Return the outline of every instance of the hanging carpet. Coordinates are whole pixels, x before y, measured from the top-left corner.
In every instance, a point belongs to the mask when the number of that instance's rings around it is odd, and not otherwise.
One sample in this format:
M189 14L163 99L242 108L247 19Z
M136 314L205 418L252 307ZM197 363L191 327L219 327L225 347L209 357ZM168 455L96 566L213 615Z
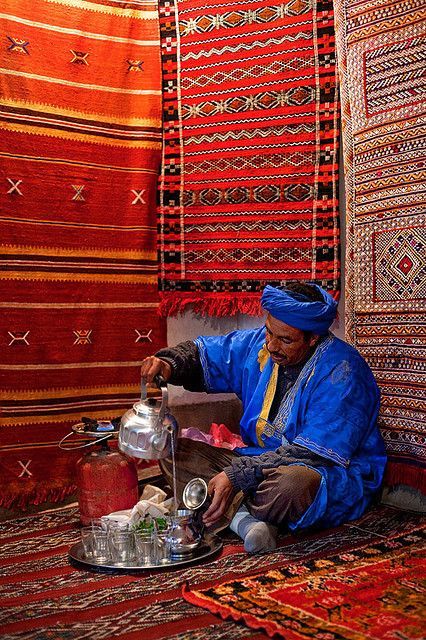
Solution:
M306 638L325 640L375 640L379 630L390 633L381 637L417 640L421 636L419 572L408 573L418 558L421 535L421 516L382 507L370 511L361 519L338 528L314 534L287 535L279 539L279 546L274 552L253 556L246 553L240 539L230 533L224 536L224 546L219 555L201 563L165 570L157 570L131 574L117 572L97 573L69 565L67 556L70 546L80 539L78 515L74 507L0 523L0 625L3 640L97 640L109 638L124 640L264 640L268 637L264 631L250 629L239 616L245 612L272 622L273 628L284 625L287 640ZM182 598L182 585L189 582L191 593L210 594L211 602L218 597L228 611L234 606L236 587L244 610L238 612L239 623L232 617L225 619ZM256 608L248 599L252 583L264 595ZM274 584L288 594L287 614L278 598L284 596L270 592ZM353 592L357 586L365 587L370 576L370 590L368 594L362 589L356 601ZM319 597L314 621L312 613L314 595ZM267 611L265 604L275 598L273 611ZM373 606L377 605L376 616L369 617ZM364 623L362 631L350 632ZM365 620L360 619L361 609L366 615ZM397 588L389 590L392 580ZM317 629L324 632L308 635Z
M160 25L162 48L164 147L160 187L160 285L162 314L174 315L189 305L197 312L220 316L241 312L255 314L259 313L259 293L267 282L277 284L296 279L316 281L336 295L339 288L337 165L338 109L334 47L333 5L331 1L300 0L277 4L266 1L241 3L221 0L212 6L199 0L160 0Z
M426 492L426 363L424 349L426 338L426 299L425 116L426 7L421 1L409 0L400 3L337 0L336 5L336 32L342 95L342 124L347 201L346 321L347 337L368 361L381 389L380 425L387 447L389 459L386 480L391 485L402 483Z
M1 294L0 419L0 506L9 507L59 500L74 489L74 465L82 451L64 452L57 447L59 441L81 417L110 418L123 414L138 397L140 360L166 343L165 325L158 318L156 238L156 191L161 151L161 97L158 14L155 3L128 2L73 0L4 0L0 19L2 31L0 93L1 135L0 230L2 242Z

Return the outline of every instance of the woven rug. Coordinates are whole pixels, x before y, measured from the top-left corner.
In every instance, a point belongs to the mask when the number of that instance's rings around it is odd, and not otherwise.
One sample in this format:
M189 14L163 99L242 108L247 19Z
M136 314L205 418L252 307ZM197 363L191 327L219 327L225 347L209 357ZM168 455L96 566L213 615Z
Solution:
M424 80L426 8L420 0L408 0L396 3L385 0L379 2L336 0L336 33L341 80L343 137L347 200L347 246L346 279L347 337L359 350L369 363L381 388L382 397L380 423L387 446L389 461L386 481L390 484L403 483L426 491L426 399L424 344L426 337L425 171L424 126L426 84Z
M58 442L82 416L109 418L123 414L138 396L140 361L165 343L165 326L158 318L155 199L161 148L161 100L158 15L154 3L74 0L4 0L0 19L4 40L1 50L0 106L1 146L0 232L3 245L0 284L1 289L0 422L0 506L13 507L61 499L73 489L74 464L80 452L64 453L57 447Z
M272 553L256 556L246 554L237 538L230 535L224 539L224 547L218 556L203 563L167 571L154 571L131 575L124 573L95 573L75 568L68 563L67 554L69 547L79 539L78 521L75 507L0 523L0 624L2 640L97 640L113 638L132 640L167 638L171 640L258 640L268 637L262 630L255 631L231 619L225 620L186 601L182 596L182 584L190 583L191 589L202 592L230 581L246 582L249 577L262 572L263 576L278 575L292 567L295 572L288 577L292 582L300 566L301 580L306 581L306 566L318 580L314 589L327 577L326 569L336 566L336 555L341 557L340 577L349 576L349 570L360 558L366 555L365 570L376 582L377 574L368 559L367 548L371 549L373 558L380 563L377 552L388 539L387 555L392 542L395 552L395 576L398 569L398 550L407 549L408 539L414 552L419 536L420 516L381 507L372 511L360 520L346 526L313 535L286 536L280 539L279 547ZM387 606L386 616L390 630L395 628L394 616L399 620L403 614L399 603L400 591L383 599L381 611ZM404 603L416 604L419 598L417 573L406 577ZM349 617L347 601L341 602L334 591L329 596L337 600L331 617L336 623L335 629L341 631L341 616ZM401 624L407 639L419 637L415 610L407 607L406 619L414 622L411 630ZM324 640L336 640L349 637L353 640L370 637L367 629L366 633L315 636ZM349 580L339 592L341 596L344 589L352 594L353 582ZM380 586L374 582L377 593ZM332 608L331 600L327 607Z
M357 638L422 638L426 623L426 614L424 603L426 571L424 530L403 534L389 540L375 541L360 549L290 565L251 577L228 581L212 588L191 590L185 587L184 598L224 617L244 621L250 628L265 629L270 636L276 635L288 639L318 638L330 640L353 640Z
M283 283L293 279L314 280L336 294L339 288L339 247L337 176L338 103L335 70L333 8L331 0L301 0L275 4L264 0L243 3L221 0L213 5L197 0L160 0L160 26L162 45L164 148L160 189L160 206L161 312L170 315L180 312L189 304L198 313L224 316L239 312L259 314L259 293L266 283Z

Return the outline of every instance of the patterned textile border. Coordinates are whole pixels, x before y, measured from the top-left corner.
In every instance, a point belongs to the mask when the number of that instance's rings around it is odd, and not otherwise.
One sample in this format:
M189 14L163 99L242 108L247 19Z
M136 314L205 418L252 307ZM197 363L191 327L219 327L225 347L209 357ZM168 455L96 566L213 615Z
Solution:
M332 556L382 542L385 537L391 540L400 535L416 534L419 516L381 507L368 513L360 520L340 528L313 535L289 536L281 538L279 547L273 553L256 556L247 555L234 536L226 537L224 548L220 555L209 562L170 571L146 572L137 575L94 573L70 566L66 557L69 547L79 539L77 513L74 507L0 523L0 624L2 640L102 640L113 638L132 640L167 638L171 640L259 640L268 637L262 631L256 632L231 620L225 621L185 601L181 594L182 584L188 582L198 590L204 590L230 580L246 580L250 575L305 565ZM412 589L408 581L407 592Z
M425 105L426 85L424 80L426 7L420 0L405 0L401 2L361 0L355 3L345 0L336 0L336 33L342 101L342 123L347 201L347 244L346 279L347 339L355 345L370 364L381 388L382 400L380 423L387 446L389 461L386 479L389 484L403 483L426 492L426 364L424 349L426 340L425 169Z
M9 507L60 499L73 490L74 465L81 452L63 453L57 443L83 415L106 419L122 414L138 396L139 364L143 357L165 343L165 326L158 318L156 210L156 191L161 152L161 97L158 12L155 3L73 0L4 0L0 19L2 27L0 113L1 139L0 221L2 244L1 296L0 427L0 506Z
M162 314L174 315L190 304L196 312L220 316L241 312L259 314L259 293L267 282L283 283L295 279L311 279L323 285L337 295L340 275L337 183L338 101L334 48L333 6L331 0L291 0L277 5L265 0L243 3L220 0L211 7L200 0L160 0L160 29L162 45L164 146L160 188L160 285Z
M264 628L270 636L277 635L288 640L301 640L305 638L319 638L323 640L359 640L367 637L372 640L388 637L401 637L421 640L426 622L422 584L426 576L425 530L420 529L391 539L371 543L360 549L284 567L251 577L224 582L219 585L203 590L184 588L183 595L189 601L223 617L244 621L250 628Z

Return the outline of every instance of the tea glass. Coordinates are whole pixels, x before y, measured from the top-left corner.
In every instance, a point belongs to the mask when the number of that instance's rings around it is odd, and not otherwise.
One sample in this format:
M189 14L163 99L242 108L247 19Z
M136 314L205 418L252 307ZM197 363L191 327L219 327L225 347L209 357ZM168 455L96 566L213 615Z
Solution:
M90 527L99 529L103 529L105 530L106 528L102 519L103 518L95 518L90 520Z
M81 538L84 551L84 556L85 554L86 559L92 559L94 555L94 539L93 537L94 527L90 526L86 526L81 528Z
M117 565L125 566L132 563L135 559L136 555L135 540L135 536L133 532L127 529L119 527L113 527L108 530L109 547L113 563Z
M156 557L155 562L160 565L163 564L169 564L171 559L171 542L170 533L169 529L164 531L157 531L156 536Z
M135 532L136 551L138 560L141 565L152 565L156 564L157 557L156 548L156 540L157 532L154 530L146 530L144 531L139 531Z
M106 563L111 559L111 555L109 545L109 536L108 532L101 529L92 528L93 552L92 557L95 562L100 563Z
M129 521L128 516L118 514L115 516L110 515L102 516L100 520L101 524L100 526L105 530L109 530L110 528L117 527L129 528Z

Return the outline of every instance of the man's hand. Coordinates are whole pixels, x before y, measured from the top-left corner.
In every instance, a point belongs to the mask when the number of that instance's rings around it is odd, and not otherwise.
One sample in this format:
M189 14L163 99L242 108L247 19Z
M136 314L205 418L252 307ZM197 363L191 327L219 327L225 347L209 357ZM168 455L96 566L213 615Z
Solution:
M225 514L227 509L233 498L235 491L225 472L220 472L209 481L208 486L208 494L212 499L211 504L203 516L203 522L208 527L216 522Z
M172 369L170 364L154 356L149 356L142 361L141 368L141 376L145 381L147 383L152 383L155 377L160 374L166 382L169 380L172 374Z

